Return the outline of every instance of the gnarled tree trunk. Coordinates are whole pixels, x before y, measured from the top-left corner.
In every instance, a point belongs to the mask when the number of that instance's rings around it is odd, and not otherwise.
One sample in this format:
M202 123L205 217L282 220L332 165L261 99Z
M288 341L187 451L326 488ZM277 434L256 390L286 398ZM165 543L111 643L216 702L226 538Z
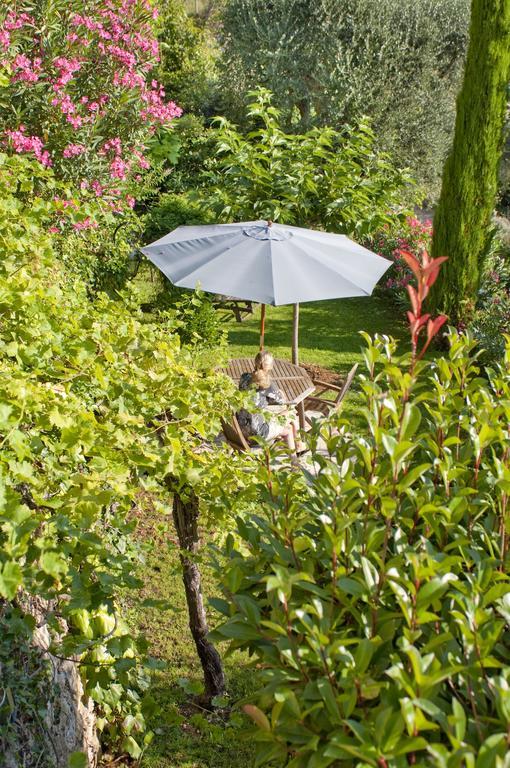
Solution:
M173 506L173 517L181 551L180 556L181 565L189 616L189 624L203 671L205 687L205 703L209 706L213 697L223 694L225 688L225 679L220 655L214 646L207 638L208 628L201 586L201 574L194 557L199 548L198 518L199 514L199 501L192 489L187 488L187 500L183 499L178 493L174 493Z

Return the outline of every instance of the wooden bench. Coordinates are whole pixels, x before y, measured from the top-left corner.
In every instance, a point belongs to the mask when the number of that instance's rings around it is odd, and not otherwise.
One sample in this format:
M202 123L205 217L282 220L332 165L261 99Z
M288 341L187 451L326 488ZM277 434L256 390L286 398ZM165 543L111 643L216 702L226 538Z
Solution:
M225 321L234 317L237 322L241 322L247 317L253 314L253 302L249 300L243 300L228 296L216 295L213 300L213 306L220 311L224 311L225 313L221 319Z

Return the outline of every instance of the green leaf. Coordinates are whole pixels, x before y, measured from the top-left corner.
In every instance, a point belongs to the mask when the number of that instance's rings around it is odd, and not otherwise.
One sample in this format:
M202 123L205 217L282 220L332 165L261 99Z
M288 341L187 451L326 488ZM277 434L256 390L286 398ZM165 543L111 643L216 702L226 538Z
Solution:
M66 573L68 569L68 564L63 554L52 551L45 551L41 556L41 567L44 572L56 579L58 579L61 575Z
M12 562L6 562L0 570L0 595L8 600L13 600L18 589L22 585L23 579L23 574L19 564Z
M124 738L121 745L122 749L131 757L136 760L140 757L142 753L142 749L135 739L131 736L127 736L129 737Z
M86 754L82 752L73 752L69 757L68 764L68 768L87 768L88 764L88 759Z

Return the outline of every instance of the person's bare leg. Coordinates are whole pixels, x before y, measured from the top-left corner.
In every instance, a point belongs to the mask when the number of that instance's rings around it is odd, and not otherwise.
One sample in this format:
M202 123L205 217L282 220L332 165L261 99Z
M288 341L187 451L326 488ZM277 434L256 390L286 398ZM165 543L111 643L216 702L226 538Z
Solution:
M286 438L287 444L291 453L295 453L296 451L296 446L295 435L293 429L289 429L286 434Z
M298 452L305 450L306 446L300 438L299 433L300 428L298 420L294 420L291 424L292 434L293 432L293 437L296 448Z

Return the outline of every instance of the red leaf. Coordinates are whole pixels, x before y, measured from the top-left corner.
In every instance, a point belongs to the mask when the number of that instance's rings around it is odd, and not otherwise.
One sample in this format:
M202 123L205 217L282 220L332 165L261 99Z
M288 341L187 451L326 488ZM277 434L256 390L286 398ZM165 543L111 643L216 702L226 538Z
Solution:
M445 262L449 257L438 257L430 262L423 270L423 275L425 279L425 282L428 288L432 287L437 279L439 272L441 264Z
M406 251L401 250L400 253L401 257L405 260L410 269L412 270L415 276L418 281L420 280L421 272L421 266L418 261L413 255Z
M435 336L447 320L447 315L440 315L433 320L429 319L427 327L427 335L429 342Z
M421 307L421 302L418 297L418 295L415 289L412 285L408 284L407 289L411 302L412 307L415 315L418 316L420 315Z

